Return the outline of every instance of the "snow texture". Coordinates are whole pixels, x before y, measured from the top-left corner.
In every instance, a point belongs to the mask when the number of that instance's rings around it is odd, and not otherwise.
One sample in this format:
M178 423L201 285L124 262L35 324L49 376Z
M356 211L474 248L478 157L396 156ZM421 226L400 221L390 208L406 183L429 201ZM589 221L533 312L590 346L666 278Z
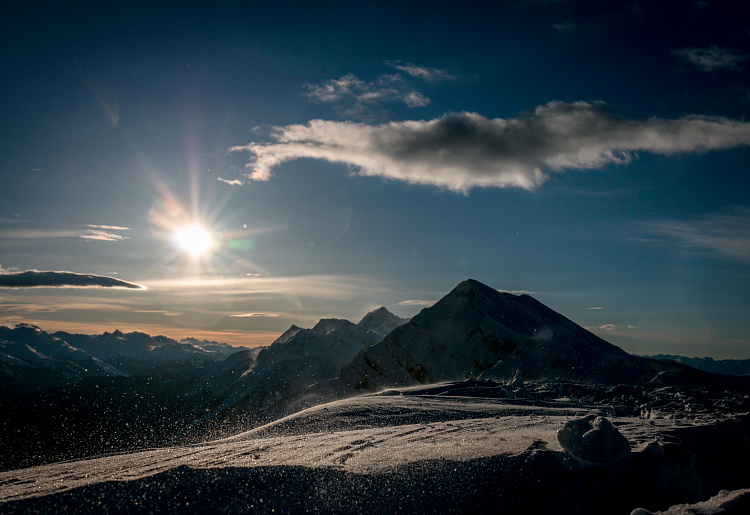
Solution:
M77 513L187 513L206 512L243 513L250 511L285 513L420 513L501 510L513 513L628 513L643 506L651 510L667 509L685 473L679 469L679 454L668 450L669 442L684 441L690 448L682 447L685 457L700 455L702 451L733 453L745 460L750 452L745 437L748 423L726 419L737 433L716 423L707 426L693 421L617 417L615 434L626 441L633 457L592 468L571 456L557 440L560 433L584 420L587 427L607 425L606 419L575 402L551 401L542 406L532 402L510 404L506 399L466 396L466 389L478 389L480 383L471 381L438 385L439 395L423 387L393 390L380 395L367 395L318 406L233 437L192 446L180 446L49 465L0 473L0 510L4 513L56 512ZM710 463L713 473L738 473L725 464ZM716 430L724 436L711 444L717 449L701 449ZM695 433L680 440L682 431Z

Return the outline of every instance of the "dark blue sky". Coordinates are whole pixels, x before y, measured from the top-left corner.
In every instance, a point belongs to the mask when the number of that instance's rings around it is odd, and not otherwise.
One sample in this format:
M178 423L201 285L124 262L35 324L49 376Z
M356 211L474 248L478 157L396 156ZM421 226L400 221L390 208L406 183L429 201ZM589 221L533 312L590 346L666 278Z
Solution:
M750 357L750 123L750 9L719 1L675 2L520 1L482 2L315 3L277 2L120 4L35 2L8 10L0 23L0 122L5 129L0 144L0 279L29 270L103 276L88 288L60 273L53 289L39 282L44 274L25 275L29 288L0 289L0 324L33 323L46 328L95 333L116 328L252 344L267 343L293 323L308 327L321 317L359 318L380 304L403 316L412 315L469 276L499 289L527 292L580 324L631 352ZM211 250L197 257L176 245L174 231L197 223L211 234ZM148 287L113 289L108 277Z

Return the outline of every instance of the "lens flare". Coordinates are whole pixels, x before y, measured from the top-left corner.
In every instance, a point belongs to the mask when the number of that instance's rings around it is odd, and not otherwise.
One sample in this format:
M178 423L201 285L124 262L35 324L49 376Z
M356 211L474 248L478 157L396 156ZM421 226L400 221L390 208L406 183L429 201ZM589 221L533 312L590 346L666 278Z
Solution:
M213 241L211 236L207 230L197 224L176 229L173 233L171 238L174 245L180 250L189 252L193 257L198 258L205 255L211 251L213 247Z

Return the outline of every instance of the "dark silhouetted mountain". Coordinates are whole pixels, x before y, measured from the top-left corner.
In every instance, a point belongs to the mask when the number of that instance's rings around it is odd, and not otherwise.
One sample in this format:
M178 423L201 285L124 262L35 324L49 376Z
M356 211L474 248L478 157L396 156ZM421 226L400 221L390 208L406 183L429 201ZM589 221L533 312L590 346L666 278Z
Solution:
M383 307L369 313L357 324L341 319L321 319L312 329L303 329L293 325L268 347L262 349L255 360L247 362L245 371L218 396L223 400L217 408L197 422L193 431L209 426L214 427L252 427L262 420L269 420L321 402L322 397L307 390L312 385L337 378L343 368L361 350L382 340L382 333L390 327L395 327L406 321L390 313ZM242 363L238 362L236 366L242 368Z
M362 328L369 330L383 337L384 337L397 327L409 321L409 319L399 317L390 313L385 307L381 307L366 314L358 324Z
M377 390L388 387L431 383L475 377L510 379L517 376L523 379L557 378L588 382L619 383L632 383L649 379L656 374L649 360L631 355L596 336L527 295L515 295L498 291L474 280L466 280L433 306L422 311L408 323L395 329L379 343L362 351L344 369L334 388L338 392L354 389Z

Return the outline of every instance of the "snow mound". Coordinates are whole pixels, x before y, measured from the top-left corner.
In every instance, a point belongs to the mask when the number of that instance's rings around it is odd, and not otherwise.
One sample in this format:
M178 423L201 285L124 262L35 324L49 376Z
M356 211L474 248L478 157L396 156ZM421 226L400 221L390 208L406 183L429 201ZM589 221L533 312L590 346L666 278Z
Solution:
M564 450L583 464L590 465L599 465L612 464L622 460L630 455L630 445L628 441L612 424L609 420L600 416L591 415L567 422L557 435L558 441Z

